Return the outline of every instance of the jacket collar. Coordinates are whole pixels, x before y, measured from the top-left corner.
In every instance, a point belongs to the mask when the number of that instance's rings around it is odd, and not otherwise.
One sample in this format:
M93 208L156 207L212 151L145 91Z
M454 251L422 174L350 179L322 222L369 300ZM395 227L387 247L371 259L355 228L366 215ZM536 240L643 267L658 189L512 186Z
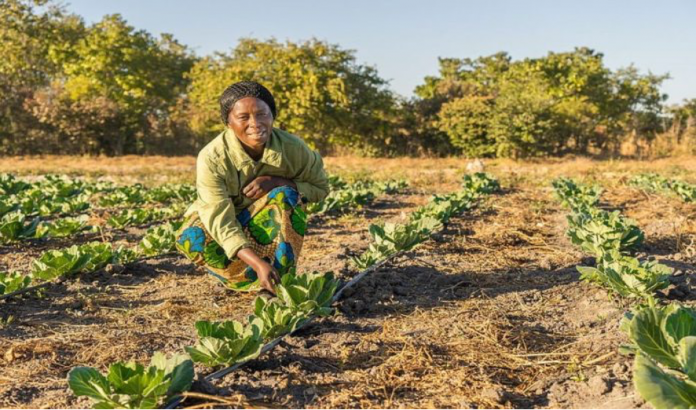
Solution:
M245 166L254 166L254 161L245 151L241 143L230 128L226 128L224 136L229 154L236 169L240 172ZM282 165L282 144L276 128L274 127L264 150L263 156L259 162L265 164L278 168Z

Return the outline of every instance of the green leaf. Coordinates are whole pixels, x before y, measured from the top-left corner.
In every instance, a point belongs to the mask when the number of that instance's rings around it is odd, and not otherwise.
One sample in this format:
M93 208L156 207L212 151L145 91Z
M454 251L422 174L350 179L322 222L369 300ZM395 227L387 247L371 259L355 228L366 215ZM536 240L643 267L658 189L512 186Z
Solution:
M662 315L659 310L652 308L647 308L638 312L633 319L630 326L629 335L634 343L644 352L652 358L665 366L672 368L679 368L680 364L676 357L674 349L666 339L660 326Z
M656 364L641 353L636 355L633 377L634 379L634 384L641 397L657 409L665 409L682 408L686 409L696 407L696 385L690 382L681 380L676 377L661 370Z
M68 374L68 385L76 396L87 396L96 400L110 401L109 396L111 393L110 386L108 380L95 369L90 367L74 367Z
M684 337L692 336L696 336L696 318L692 309L682 307L678 307L667 314L663 321L663 329L666 336L672 347L676 348L676 347Z
M696 335L694 336L686 336L681 339L679 345L679 359L682 364L682 370L692 381L696 381Z

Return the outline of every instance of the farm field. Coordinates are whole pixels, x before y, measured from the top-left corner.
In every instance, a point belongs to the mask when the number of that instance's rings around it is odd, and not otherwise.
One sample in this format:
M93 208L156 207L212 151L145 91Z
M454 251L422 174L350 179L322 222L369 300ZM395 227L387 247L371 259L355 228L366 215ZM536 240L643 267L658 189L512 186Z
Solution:
M606 408L649 407L634 390L632 378L633 358L618 352L629 339L619 328L620 321L636 300L615 298L604 288L581 280L576 265L593 265L595 257L572 243L566 235L568 211L554 195L552 181L563 176L603 187L599 206L634 219L646 238L634 251L639 258L653 257L674 270L666 287L655 292L657 300L693 305L696 295L691 276L696 272L696 203L628 184L633 177L648 172L696 184L696 157L684 157L643 162L577 159L524 162L497 159L485 163L485 172L499 180L502 190L479 198L476 205L449 220L444 229L412 250L399 254L344 293L333 315L319 319L283 340L277 348L218 380L196 383L195 390L230 400L222 406L249 406L326 408L345 407L519 407ZM67 374L74 366L92 366L104 372L112 362L132 360L147 362L155 350L172 354L196 343L196 320L244 320L252 311L255 294L233 294L179 255L168 253L127 264L113 264L43 288L40 292L0 301L0 407L90 407L90 399L75 397L66 383ZM402 223L433 195L459 191L468 161L461 159L379 159L338 157L325 159L327 171L346 180L406 180L409 186L378 195L368 204L338 214L330 212L310 217L299 270L333 271L344 282L356 274L350 258L361 254L370 244L369 226L379 221ZM106 158L32 157L2 159L0 170L31 182L48 173L107 179L118 185L141 183L148 187L194 182L194 158L138 157ZM72 236L19 240L0 245L0 271L29 271L32 261L45 251L100 240L126 246L138 243L153 223L108 225L117 207L108 205L87 212L90 223L105 228ZM197 374L211 373L210 369L196 365ZM202 403L201 399L188 399L182 405Z

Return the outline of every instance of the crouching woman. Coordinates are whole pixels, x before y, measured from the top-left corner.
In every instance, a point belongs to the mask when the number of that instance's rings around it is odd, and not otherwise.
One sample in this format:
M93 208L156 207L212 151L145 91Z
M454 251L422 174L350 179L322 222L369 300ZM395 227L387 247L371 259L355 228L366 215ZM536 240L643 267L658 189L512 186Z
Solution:
M197 160L196 186L198 198L185 213L185 221L177 236L176 247L189 259L201 266L227 286L236 290L255 290L262 288L271 291L282 275L294 266L300 254L306 229L305 203L320 201L328 195L328 184L321 157L296 136L273 127L276 111L275 101L269 90L257 83L245 81L233 84L225 90L219 100L222 120L227 128L200 151Z

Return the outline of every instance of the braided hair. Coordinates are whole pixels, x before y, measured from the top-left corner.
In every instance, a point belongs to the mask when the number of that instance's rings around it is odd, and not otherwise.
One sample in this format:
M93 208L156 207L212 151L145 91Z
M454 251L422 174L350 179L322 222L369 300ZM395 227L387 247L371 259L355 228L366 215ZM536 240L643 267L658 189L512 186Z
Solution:
M276 118L276 108L275 101L270 91L262 85L253 81L242 81L230 85L222 94L219 99L221 118L224 125L227 126L230 112L238 100L248 97L255 97L265 102L270 108L273 118Z

